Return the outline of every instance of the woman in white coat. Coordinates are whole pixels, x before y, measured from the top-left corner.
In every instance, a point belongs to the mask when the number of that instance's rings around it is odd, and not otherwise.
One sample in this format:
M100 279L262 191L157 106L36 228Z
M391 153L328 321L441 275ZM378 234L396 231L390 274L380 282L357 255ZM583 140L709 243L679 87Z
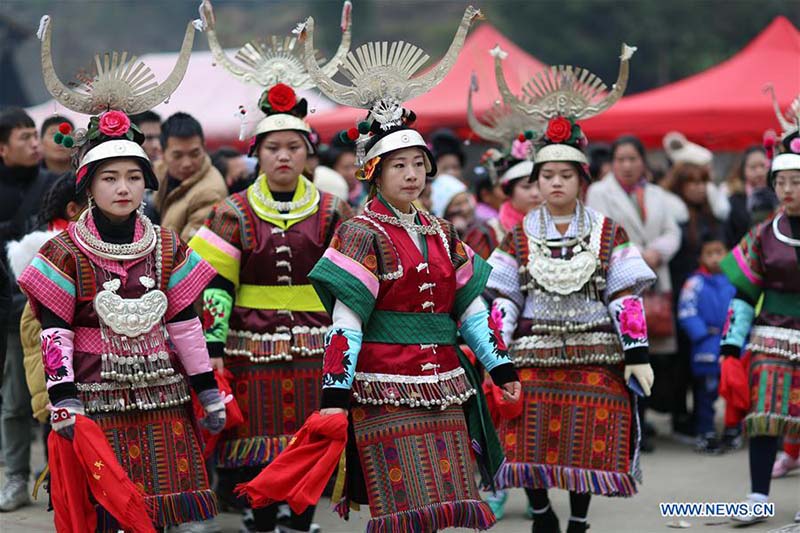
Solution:
M622 136L612 144L612 169L602 180L591 185L587 191L586 205L617 221L623 226L631 241L639 247L644 259L658 277L652 292L646 300L663 303L666 307L664 313L659 313L654 307L646 310L650 335L650 352L653 356L654 370L659 373L658 355L667 357L666 362L671 361L677 348L674 325L659 334L657 325L670 324L663 318L667 312L675 323L671 312L672 290L668 264L680 247L681 233L671 210L667 208L669 193L657 185L648 182L647 178L644 147L635 136ZM641 446L643 451L650 451L652 446L644 434ZM669 376L657 376L656 382L670 384ZM643 412L641 412L643 427L645 431ZM663 397L654 390L654 395ZM676 403L671 401L670 406Z

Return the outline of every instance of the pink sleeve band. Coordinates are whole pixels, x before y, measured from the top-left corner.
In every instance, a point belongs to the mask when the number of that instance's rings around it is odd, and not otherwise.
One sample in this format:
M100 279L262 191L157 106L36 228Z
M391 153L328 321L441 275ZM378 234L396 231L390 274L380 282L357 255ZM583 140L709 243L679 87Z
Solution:
M166 328L180 360L189 376L208 372L212 370L200 320L196 317L186 321L171 323L167 323Z
M74 332L68 329L55 327L43 330L40 335L42 347L42 356L46 385L48 390L53 386L63 383L74 383L73 355L74 351Z

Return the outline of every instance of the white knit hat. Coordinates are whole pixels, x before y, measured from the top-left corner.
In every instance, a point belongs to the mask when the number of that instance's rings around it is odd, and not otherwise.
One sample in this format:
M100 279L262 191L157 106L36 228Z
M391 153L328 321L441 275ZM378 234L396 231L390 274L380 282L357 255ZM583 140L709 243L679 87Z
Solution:
M688 163L703 166L711 164L713 157L713 153L706 148L690 141L681 133L677 132L670 132L664 136L663 141L664 150L667 156L673 164L684 163Z
M315 169L313 183L320 191L332 194L347 202L349 198L349 187L345 178L340 174L334 170L326 166L318 165Z
M445 174L441 174L434 179L431 184L431 192L432 210L433 214L439 217L443 217L449 205L457 195L468 190L467 186L457 178L451 175Z

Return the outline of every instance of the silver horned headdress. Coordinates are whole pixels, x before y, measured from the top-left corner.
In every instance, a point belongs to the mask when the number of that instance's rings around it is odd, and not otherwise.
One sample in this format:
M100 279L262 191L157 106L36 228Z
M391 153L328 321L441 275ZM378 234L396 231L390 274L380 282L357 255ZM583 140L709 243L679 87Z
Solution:
M619 74L610 90L601 79L586 69L569 65L552 66L534 76L523 86L522 97L515 96L509 88L503 71L502 62L506 54L495 48L495 71L499 90L505 104L523 114L548 121L547 126L541 137L544 145L537 150L534 161L537 165L552 161L565 161L588 165L588 161L583 151L587 141L577 121L596 116L608 109L621 98L627 86L629 75L629 61L637 49L624 43L621 48Z
M179 55L173 70L160 85L151 70L135 56L129 57L128 52L108 52L94 56L94 74L79 74L74 89L62 82L55 71L51 53L51 18L45 14L41 20L37 35L41 41L41 56L43 77L46 87L55 99L67 108L77 112L92 115L87 128L81 128L74 131L68 123L61 124L53 140L66 148L73 149L73 165L76 169L76 188L79 192L85 188L89 180L85 179L91 164L102 160L123 157L138 158L148 163L143 167L146 187L153 189L158 189L158 180L153 172L148 158L141 145L145 136L129 116L149 110L168 99L177 88L185 75L192 48L195 28L192 21L187 26ZM91 148L82 153L83 147L88 144Z
M523 159L532 159L533 153L533 142L542 135L545 122L543 118L526 114L517 109L498 100L479 118L475 114L473 104L473 94L479 91L477 80L474 72L467 99L467 118L470 128L481 138L499 145L499 149L494 148L487 151L482 159L491 178L496 184L499 180L499 173ZM497 46L488 53L494 57L500 55L507 56L503 50Z
M586 69L565 65L552 66L531 78L522 89L524 98L518 98L510 91L501 65L506 54L495 54L495 69L498 86L504 102L526 114L538 116L546 120L559 116L568 117L573 120L583 120L598 115L609 108L621 98L627 86L629 75L629 60L638 48L623 44L620 59L620 64L618 76L610 91L601 79Z
M230 74L244 82L268 88L278 83L283 83L297 90L314 88L314 83L307 72L303 59L303 52L298 45L296 36L284 37L271 36L262 41L251 41L242 46L236 53L233 60L226 55L217 38L213 8L209 0L203 0L200 11L211 52L216 63L223 66ZM351 41L351 16L352 6L349 0L344 2L341 21L342 38L334 57L321 68L329 77L335 75L339 66L349 50Z
M184 76L189 62L195 31L192 23L188 23L178 59L173 70L162 84L157 83L151 70L133 54L130 58L128 52L108 52L94 56L95 72L93 76L79 78L76 88L72 89L60 80L54 69L51 51L51 19L46 14L41 20L38 35L42 42L41 51L42 68L45 85L54 98L67 108L77 112L91 115L110 110L116 110L131 114L137 114L150 109L167 100L177 88Z
M799 93L786 110L782 112L773 87L770 83L764 88L765 92L770 92L775 114L782 130L781 138L783 139L796 132L800 129L800 95Z
M470 5L465 11L453 41L442 60L425 74L414 77L415 73L428 61L429 57L423 50L407 42L369 42L348 53L340 68L351 83L346 85L337 82L317 64L314 54L314 20L311 16L301 27L301 36L307 36L305 43L305 63L310 76L321 91L331 99L343 105L371 110L373 118L385 125L399 121L398 109L402 103L425 93L438 84L451 69L462 47L470 25L481 13Z
M356 137L358 163L362 168L366 161L387 152L404 147L417 146L427 148L421 135L412 130L402 134L395 132L382 138L365 154L365 146L370 137L370 131L385 133L413 122L414 114L403 108L404 102L426 93L438 84L452 68L463 45L468 31L473 21L481 16L481 11L469 5L465 11L452 42L441 60L427 72L415 76L430 58L421 48L403 41L389 42L369 42L348 53L339 69L350 83L346 84L337 82L319 66L314 56L314 19L310 17L298 27L301 37L305 39L305 63L309 74L317 86L328 98L342 105L370 110L368 120L359 124ZM436 170L430 160L428 167L429 173Z

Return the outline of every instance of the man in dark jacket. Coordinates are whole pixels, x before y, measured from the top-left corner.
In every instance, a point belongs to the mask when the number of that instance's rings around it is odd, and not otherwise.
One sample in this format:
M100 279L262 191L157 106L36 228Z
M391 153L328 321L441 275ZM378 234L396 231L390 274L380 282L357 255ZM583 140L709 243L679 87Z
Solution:
M0 112L0 248L3 267L7 272L6 244L10 241L19 239L35 227L41 200L53 176L39 167L40 149L38 133L32 119L21 109L13 108ZM8 316L1 318L0 328L7 336L7 352L5 358L1 392L3 401L0 413L6 482L0 492L0 512L12 511L30 502L28 495L28 482L30 475L30 437L32 416L29 393L25 380L22 351L19 340L19 320L26 299L15 286L11 288L12 305L3 307L10 310Z

